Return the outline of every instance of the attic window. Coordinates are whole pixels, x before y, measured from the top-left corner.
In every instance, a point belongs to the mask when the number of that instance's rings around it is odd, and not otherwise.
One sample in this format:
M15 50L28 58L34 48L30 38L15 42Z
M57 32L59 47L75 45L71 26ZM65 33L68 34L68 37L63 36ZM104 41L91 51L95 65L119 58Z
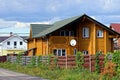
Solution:
M74 31L67 31L64 30L60 31L60 36L74 36Z
M103 37L103 30L97 30L97 37Z
M66 36L66 30L65 32L64 30L60 32L60 36Z
M20 45L23 45L23 42L21 40Z
M10 41L9 42L8 40L7 45L10 45Z

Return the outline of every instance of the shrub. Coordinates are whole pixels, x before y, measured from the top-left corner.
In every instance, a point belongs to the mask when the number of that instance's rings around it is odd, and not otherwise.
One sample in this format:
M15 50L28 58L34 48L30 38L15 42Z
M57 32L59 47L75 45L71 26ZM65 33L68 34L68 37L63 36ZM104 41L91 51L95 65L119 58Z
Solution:
M83 69L84 60L84 56L82 52L77 52L76 56L76 60L77 66L78 68Z
M120 72L120 52L119 51L115 51L113 54L112 60L116 65L116 67L115 68L118 73Z
M29 64L26 66L31 67L35 67L36 65L36 58L37 57L33 56L32 57Z
M99 59L98 60L99 56L103 53L100 52L97 52L95 55L96 59L95 60L95 69L97 73L100 73L100 70Z
M16 63L19 64L22 62L22 53L19 53L17 56Z

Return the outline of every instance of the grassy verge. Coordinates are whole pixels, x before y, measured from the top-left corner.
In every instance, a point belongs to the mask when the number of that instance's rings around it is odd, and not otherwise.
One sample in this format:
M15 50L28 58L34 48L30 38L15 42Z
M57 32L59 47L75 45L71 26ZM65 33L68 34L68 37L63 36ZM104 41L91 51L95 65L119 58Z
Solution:
M92 73L87 70L73 69L59 69L57 68L51 69L47 66L43 65L35 67L26 66L22 66L17 64L14 64L6 62L7 63L0 63L0 67L3 68L18 72L24 73L27 74L34 76L36 76L52 80L120 80L120 77L118 76L117 76L110 78L106 76L99 76L101 75L94 72L92 72Z
M91 77L91 80L97 80L101 77L100 76L94 73L90 73L90 72L86 70L82 71L78 69L59 69L57 68L53 69L49 69L49 67L45 66L34 67L24 66L19 65L10 63L0 63L0 67L3 68L19 72L27 74L34 76L36 76L49 79L52 80L90 80Z

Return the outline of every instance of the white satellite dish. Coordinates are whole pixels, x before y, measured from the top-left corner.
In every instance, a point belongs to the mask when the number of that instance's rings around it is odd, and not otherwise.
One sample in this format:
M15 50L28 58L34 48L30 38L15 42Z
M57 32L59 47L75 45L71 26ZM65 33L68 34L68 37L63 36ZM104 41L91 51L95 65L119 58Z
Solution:
M75 46L77 42L75 41L77 40L73 39L70 41L70 45L73 46Z

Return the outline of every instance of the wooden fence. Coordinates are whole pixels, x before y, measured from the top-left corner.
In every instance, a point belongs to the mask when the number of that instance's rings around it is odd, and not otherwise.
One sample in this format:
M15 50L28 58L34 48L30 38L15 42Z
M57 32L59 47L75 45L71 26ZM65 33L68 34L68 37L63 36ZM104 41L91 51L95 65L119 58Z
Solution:
M61 56L57 57L51 57L51 58L50 62L51 66L55 66L55 65L60 68L67 68L65 69L69 68L73 68L77 67L76 61L75 60L76 56ZM84 55L84 65L83 63L84 68L88 69L92 72L95 71L96 58L95 55ZM104 55L100 55L98 58L98 64L100 68L100 72L103 71L104 65ZM56 63L55 58L57 58L57 62Z
M38 57L36 56L21 56L21 57L20 61L21 59L20 64L25 65L29 64L32 58L34 57L36 62L35 61L36 65L38 65L36 64L40 61L38 61ZM17 56L7 56L7 61L11 62L12 63L16 63L17 61ZM48 56L42 56L40 60L42 61L40 62L47 62L48 58Z
M95 71L96 58L95 55L85 55L84 58L84 65L83 63L84 68L86 68L90 70L91 72ZM98 64L100 69L100 72L103 71L104 65L104 60L105 56L104 55L100 55L97 60L98 60Z
M54 68L54 67L58 66L57 67L61 68L65 68L65 69L69 68L73 68L77 67L76 60L75 61L76 57L77 56L58 56L54 57L51 57L50 59L50 63L51 65L50 66ZM95 55L84 55L84 61L83 59L84 62L83 67L90 70L91 72L95 71L96 58ZM104 58L105 56L104 55L100 55L97 60L98 60L98 64L101 72L102 70L103 72L104 64ZM22 56L21 60L21 64L24 65L25 65L29 64L32 58L31 56ZM17 56L7 56L7 60L12 63L15 63L17 59ZM48 56L42 56L40 60L43 62L47 62L48 60ZM36 65L38 62L38 57L34 56L32 57L35 57Z
M75 56L59 56L57 57L51 57L50 60L50 65L51 67L56 66L60 68L67 68L65 69L70 68L75 68L76 67Z
M7 56L0 56L0 62L6 62L7 60Z

